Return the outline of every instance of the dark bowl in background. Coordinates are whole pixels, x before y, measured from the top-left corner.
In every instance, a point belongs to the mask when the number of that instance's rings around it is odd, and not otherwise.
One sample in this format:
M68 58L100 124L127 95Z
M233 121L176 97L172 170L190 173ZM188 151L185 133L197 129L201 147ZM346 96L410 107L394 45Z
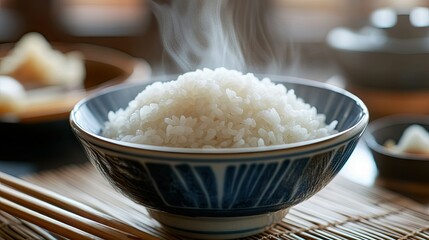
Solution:
M10 174L15 175L26 174L41 170L53 169L64 165L71 164L82 163L88 161L75 137L72 133L67 121L63 120L56 120L54 121L33 123L21 124L2 122L0 124L0 131L3 137L0 141L1 146L0 159L0 171L4 171Z
M331 30L328 34L326 40L331 56L338 66L344 81L345 88L360 97L367 104L372 120L390 115L405 114L429 114L429 68L426 64L429 60L429 21L423 22L415 22L416 16L421 20L429 20L421 15L415 15L423 12L429 14L429 8L399 8L390 7L376 9L370 14L365 25L358 27L338 27Z
M75 44L53 43L53 47L63 52L73 51L73 50L81 52L84 58L85 69L86 73L82 89L73 90L76 94L73 93L65 95L45 104L30 109L19 114L11 114L7 116L0 116L0 131L3 137L0 141L2 151L0 153L0 161L21 162L36 162L47 167L53 167L58 166L67 162L81 162L87 160L74 135L72 133L68 121L69 114L74 105L87 94L91 92L97 91L107 86L110 86L127 81L133 73L136 67L137 60L128 54L109 48L88 44ZM13 46L13 44L4 44L0 46L0 56L4 56ZM143 81L147 76L142 76Z
M358 87L388 90L401 90L399 91L426 90L429 94L429 68L426 63L429 62L429 48L428 52L414 53L407 53L395 52L387 50L385 52L379 51L374 52L361 50L345 49L335 45L332 41L330 45L332 56L340 68L344 76L347 80L347 84Z
M370 122L363 138L370 150L372 154L379 173L379 182L392 189L404 192L411 192L414 194L425 195L429 196L429 156L403 153L396 153L384 147L385 142L390 139L397 143L406 129L413 124L417 124L429 131L429 115L393 115L378 119L374 121Z
M331 30L327 36L326 42L332 51L333 56L340 67L348 82L352 85L365 87L395 90L412 90L424 88L429 91L429 69L426 64L429 60L429 24L415 21L416 17L422 20L429 20L421 16L415 15L424 11L425 15L429 13L429 8L417 8L403 9L391 7L375 9L369 16L367 25L357 28L338 27Z

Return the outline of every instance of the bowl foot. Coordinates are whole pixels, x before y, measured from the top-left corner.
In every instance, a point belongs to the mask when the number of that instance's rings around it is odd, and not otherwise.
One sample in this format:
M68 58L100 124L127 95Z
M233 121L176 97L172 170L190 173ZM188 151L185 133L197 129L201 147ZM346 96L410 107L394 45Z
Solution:
M168 231L188 237L202 239L225 239L240 238L260 233L266 230L283 219L288 212L289 209L285 209L264 214L239 217L191 217L172 214L151 209L148 209L149 214L156 220L162 224Z

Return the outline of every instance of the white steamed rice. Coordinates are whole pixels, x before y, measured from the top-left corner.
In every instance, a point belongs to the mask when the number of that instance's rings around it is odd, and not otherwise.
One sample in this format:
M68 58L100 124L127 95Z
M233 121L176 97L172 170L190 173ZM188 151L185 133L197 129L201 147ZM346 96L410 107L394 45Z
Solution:
M316 108L311 106L296 96L293 89L287 89L281 84L275 84L267 78L260 80L252 74L243 74L237 71L220 68L213 70L205 69L180 75L177 80L166 82L156 82L148 86L132 100L126 108L113 112L109 112L103 135L109 138L134 143L163 146L191 148L222 148L255 147L292 143L323 137L335 133L336 120L329 124L325 123L325 115L317 113Z

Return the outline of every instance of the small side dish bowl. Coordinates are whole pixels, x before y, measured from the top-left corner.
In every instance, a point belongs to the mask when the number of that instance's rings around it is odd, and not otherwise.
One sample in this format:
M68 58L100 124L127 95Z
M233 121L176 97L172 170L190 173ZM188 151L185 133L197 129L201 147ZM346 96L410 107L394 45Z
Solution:
M385 146L386 141L391 140L397 143L403 135L404 131L409 127L416 124L429 131L429 115L392 115L375 120L370 123L367 130L364 135L364 140L370 149L379 172L379 177L387 181L392 181L396 183L404 182L426 184L429 186L429 155L414 154L410 153L396 152L391 150Z
M132 144L102 137L101 132L107 119L108 112L123 108L140 92L146 87L148 83L118 85L101 91L86 98L78 103L71 112L70 121L72 128L83 146L89 158L98 170L116 189L135 201L147 207L149 214L167 229L189 237L211 239L239 238L262 232L274 224L282 220L289 208L311 197L329 183L347 161L367 125L369 117L367 108L361 100L344 90L327 84L300 79L285 77L270 77L275 82L283 84L289 89L295 89L295 94L327 116L326 121L338 120L337 133L323 138L291 144L254 148L237 148L205 149L177 148Z

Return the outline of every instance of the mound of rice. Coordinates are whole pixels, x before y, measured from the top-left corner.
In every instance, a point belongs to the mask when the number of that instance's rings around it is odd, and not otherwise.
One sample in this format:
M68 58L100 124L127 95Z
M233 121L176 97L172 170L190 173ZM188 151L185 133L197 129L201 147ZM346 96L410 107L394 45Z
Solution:
M260 80L252 74L243 74L237 71L219 68L214 70L207 69L199 70L181 75L177 80L166 82L156 82L148 86L131 101L126 109L120 109L116 112L110 112L103 133L105 137L128 142L152 145L189 148L223 148L256 147L291 143L323 137L335 133L336 120L327 125L323 114L318 114L316 109L296 96L293 89L287 90L282 84L275 84L267 78Z

